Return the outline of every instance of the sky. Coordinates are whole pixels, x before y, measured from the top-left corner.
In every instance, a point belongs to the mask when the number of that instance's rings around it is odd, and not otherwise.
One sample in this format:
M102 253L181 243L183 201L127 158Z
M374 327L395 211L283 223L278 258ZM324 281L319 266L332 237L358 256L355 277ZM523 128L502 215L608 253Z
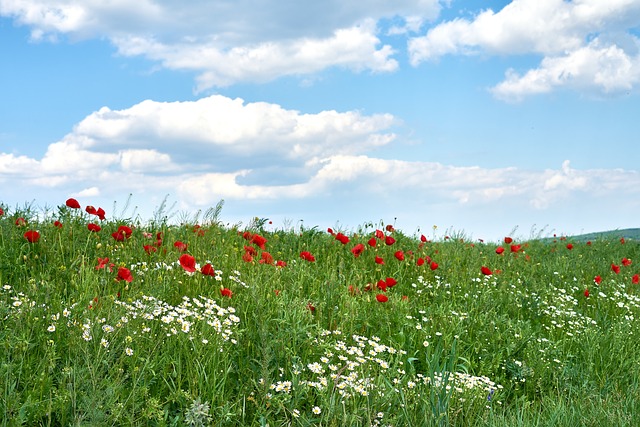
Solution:
M392 224L407 234L457 235L494 242L509 234L523 238L583 233L639 227L640 193L640 0L515 0L511 1L431 0L361 1L253 0L136 0L0 0L0 204L9 212L28 205L44 211L63 204L67 198L106 209L107 217L153 219L164 200L173 221L187 218L225 201L220 218L226 224L247 224L255 217L269 219L275 229L299 225L350 231L368 225Z

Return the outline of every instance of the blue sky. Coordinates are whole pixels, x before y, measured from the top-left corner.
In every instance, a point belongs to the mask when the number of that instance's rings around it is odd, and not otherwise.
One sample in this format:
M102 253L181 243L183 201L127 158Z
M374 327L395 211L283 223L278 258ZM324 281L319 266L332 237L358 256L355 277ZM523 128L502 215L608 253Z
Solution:
M336 227L348 231L370 222L393 223L405 232L464 232L468 237L495 240L512 233L525 238L537 232L567 234L636 227L640 202L639 143L640 127L640 2L628 0L526 0L481 2L421 0L341 2L273 1L110 2L61 0L0 0L0 185L0 203L10 210L25 203L53 207L74 196L84 205L101 206L114 217L113 204L122 207L130 193L141 219L149 219L166 195L177 216L208 209L224 198L223 222L245 224L255 216L272 219L275 228L303 220L305 226Z

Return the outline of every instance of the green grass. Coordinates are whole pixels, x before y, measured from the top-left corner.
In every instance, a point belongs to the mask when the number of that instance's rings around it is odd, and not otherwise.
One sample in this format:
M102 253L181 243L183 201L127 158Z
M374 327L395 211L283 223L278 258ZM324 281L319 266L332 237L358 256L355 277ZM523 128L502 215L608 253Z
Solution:
M100 220L82 210L64 207L40 216L29 207L12 211L4 207L0 222L0 405L1 425L48 425L385 426L638 426L640 419L640 355L636 352L639 335L640 290L633 280L640 271L640 246L635 239L603 238L587 243L579 239L561 238L496 244L466 241L463 234L452 238L411 236L380 223L342 231L350 240L344 244L327 231L302 226L277 228L260 219L246 227L221 225L219 207L196 224L171 225L163 221ZM199 269L189 274L178 261L193 257ZM131 236L118 240L112 236L122 225L132 228ZM39 231L39 239L32 243L24 236L27 231ZM200 272L208 262L215 268L212 276ZM351 249L363 243L363 252L357 258ZM100 224L100 232L88 231L88 223ZM315 256L313 263L300 257L303 251ZM185 252L174 245L175 241L188 245ZM481 273L484 265L492 274Z

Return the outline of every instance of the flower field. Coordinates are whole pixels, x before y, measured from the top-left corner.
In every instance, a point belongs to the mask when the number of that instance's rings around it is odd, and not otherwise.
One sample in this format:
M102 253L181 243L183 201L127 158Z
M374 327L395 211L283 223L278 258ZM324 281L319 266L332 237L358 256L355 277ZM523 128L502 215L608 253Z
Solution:
M640 357L636 351L640 340L640 248L637 240L611 239L580 242L564 237L525 241L508 235L500 242L469 241L463 236L440 236L434 226L427 234L408 235L383 222L364 224L356 230L321 230L302 226L279 228L260 218L245 226L223 224L216 215L176 226L159 220L111 219L106 211L69 199L54 211L38 215L30 208L0 210L0 425L281 426L604 426L637 426L640 421Z

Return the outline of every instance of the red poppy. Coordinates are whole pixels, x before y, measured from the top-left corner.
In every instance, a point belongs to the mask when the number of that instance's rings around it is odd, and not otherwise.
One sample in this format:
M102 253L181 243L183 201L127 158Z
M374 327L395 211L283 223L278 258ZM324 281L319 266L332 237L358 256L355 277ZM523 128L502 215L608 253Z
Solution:
M263 251L261 254L261 258L258 263L272 265L274 261L273 257L269 252Z
M103 258L98 258L98 264L95 268L95 270L97 270L105 268L105 267L109 261L109 258L107 257Z
M420 266L424 265L425 261L425 259L423 258L418 258L416 262L417 267L418 266Z
M421 235L420 237L420 241L424 243L428 242L428 241L426 237L427 236Z
M364 251L365 250L365 246L361 243L359 243L352 248L351 251L356 258L360 256Z
M19 218L17 218L15 222L15 225L20 227L28 225L25 219L21 217Z
M128 269L124 267L120 267L118 270L117 276L116 280L121 281L119 280L123 280L130 283L133 279L133 277L129 269Z
M612 263L611 265L611 269L614 273L619 274L620 270L620 266L618 265L616 265Z
M621 237L620 239L620 243L622 244L626 244L624 243L626 242L624 237Z
M572 250L573 248L573 244L569 243L566 245L566 247L568 250Z
M395 230L393 226L394 225L388 224L385 228L387 232L394 232Z
M196 268L195 264L196 264L195 258L192 256L188 254L184 254L179 257L179 262L183 269L188 272L191 273L195 272Z
M404 253L400 250L394 253L395 258L400 261L404 261L405 257Z
M101 231L101 227L97 224L93 223L89 223L87 226L88 230L92 232L97 232Z
M388 277L385 280L386 285L390 288L396 285L397 283L397 282L394 278Z
M230 289L226 288L222 288L220 292L223 297L226 297L231 298L233 294L233 293Z
M587 241L586 244L587 246L591 246L592 244L592 242L591 241Z
M372 247L375 247L377 243L377 241L375 237L373 237L368 240L367 244Z
M377 229L374 234L377 239L383 239L385 236L383 232L381 230Z
M244 248L245 252L252 256L258 255L257 254L257 249L256 249L252 246L246 246L245 244Z
M624 266L628 266L632 264L632 261L631 260L627 258L623 258L622 261L622 265Z
M262 236L256 234L252 236L250 243L252 243L259 247L260 249L264 250L267 239Z
M155 246L149 245L144 245L143 247L146 253L150 255L155 252L157 252L157 248Z
M54 227L61 229L63 228L63 224L59 221L57 219L54 223Z
M90 205L87 205L85 209L86 212L93 215L97 215L97 211L94 206Z
M385 239L385 244L389 246L394 244L397 241L391 236L386 236Z
M327 228L327 232L330 234L335 236L335 233L332 228Z
M315 262L315 258L310 252L306 251L302 251L300 254L300 257L305 260L309 262Z
M312 314L315 313L316 308L315 307L310 301L307 305L307 308Z
M587 299L590 295L590 293L588 289L585 289L584 294L584 295Z
M243 261L247 262L251 262L253 261L253 257L250 252L249 253L248 251L244 253L242 257Z
M432 261L430 265L430 269L432 270L436 270L437 269L439 265L434 261Z
M286 267L286 265L287 265L285 261L279 260L277 261L276 262L276 267Z
M376 296L376 300L381 303L384 303L388 301L388 297L386 295L382 294L377 294Z
M601 276L598 275L594 277L594 283L599 284L600 284L602 280Z
M382 257L376 255L375 258L375 263L380 265L384 265L384 261Z
M635 284L639 284L640 280L640 276L639 274L635 274L632 278L632 283Z
M201 272L203 275L214 276L215 276L215 271L213 267L210 263L208 263L201 267Z
M98 216L100 220L104 220L105 218L105 214L106 214L102 207L99 207L95 214L96 215Z
M481 269L481 273L488 276L492 275L493 273L488 267L484 266L482 266Z
M188 245L180 241L176 241L174 244L174 247L180 251L183 252L187 251Z
M33 243L37 242L40 238L40 233L37 231L31 230L24 233L24 237L27 238L25 239L31 243Z
M4 211L0 206L0 216L3 216L5 212Z
M344 245L346 245L350 241L349 237L340 232L335 236L335 239L339 241Z
M520 251L521 249L521 245L512 245L511 244L510 249L512 253L516 253Z
M66 200L66 206L73 209L80 209L81 206L77 200L73 198L68 198L70 199Z
M131 237L132 233L132 229L130 227L123 225L121 225L116 232L112 233L112 237L117 241L122 241Z
M497 247L495 251L497 255L503 254L505 249L503 248L505 247L499 246L501 247Z
M504 243L506 244L510 244L514 241L513 240L512 238L507 236L508 237L504 237Z
M388 286L385 280L380 280L376 283L376 287L381 290L381 291L386 292Z

